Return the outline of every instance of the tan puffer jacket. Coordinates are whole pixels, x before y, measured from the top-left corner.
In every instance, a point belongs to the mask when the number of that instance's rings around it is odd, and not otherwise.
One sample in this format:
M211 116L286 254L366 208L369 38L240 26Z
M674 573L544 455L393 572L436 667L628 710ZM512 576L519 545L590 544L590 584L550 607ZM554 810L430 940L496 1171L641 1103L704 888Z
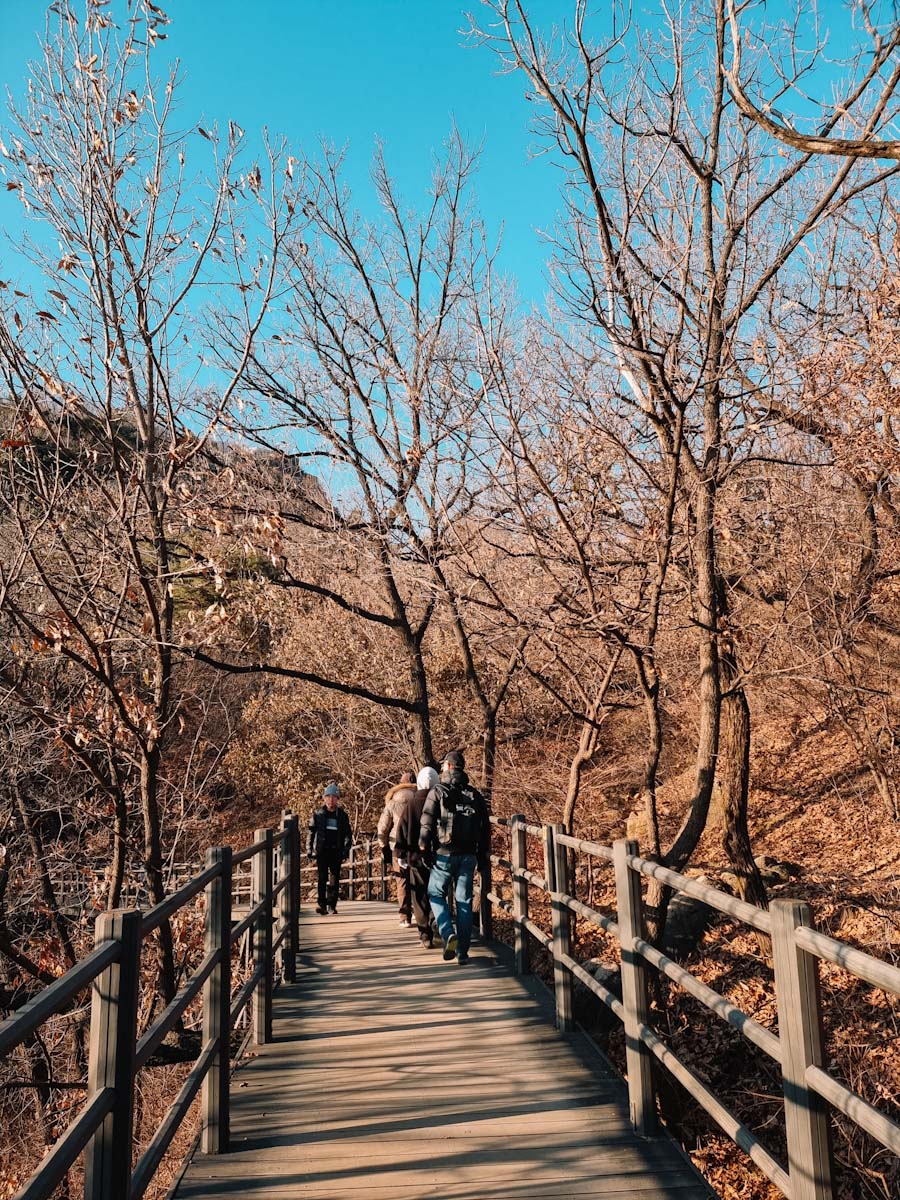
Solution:
M377 831L378 840L383 848L389 847L393 851L396 843L400 823L405 814L408 802L415 796L415 786L407 784L398 784L391 788L385 796L385 808L379 820Z

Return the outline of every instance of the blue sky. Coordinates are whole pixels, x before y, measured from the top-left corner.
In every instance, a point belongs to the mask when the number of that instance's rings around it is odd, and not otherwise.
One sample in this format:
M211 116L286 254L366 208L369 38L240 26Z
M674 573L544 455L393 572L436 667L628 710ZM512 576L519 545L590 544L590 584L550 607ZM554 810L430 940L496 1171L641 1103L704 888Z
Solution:
M503 227L502 268L517 278L523 300L537 302L543 297L545 248L536 228L551 226L559 206L560 175L548 156L533 158L534 139L528 129L530 110L520 78L498 77L491 52L462 44L466 10L478 11L478 0L271 0L159 0L171 19L159 57L180 58L185 78L180 98L183 124L237 121L251 137L264 126L313 151L320 136L340 146L348 143L349 180L361 200L376 136L384 140L388 164L412 204L429 184L432 160L455 121L468 140L484 147L475 193L491 234ZM0 0L0 81L16 95L24 88L27 60L34 55L45 6L38 0ZM0 225L15 234L21 210L16 195L0 191ZM568 11L569 3L540 0L531 7L540 16ZM8 277L15 274L8 245L1 245L0 265Z
M375 137L384 141L388 163L409 203L415 204L429 184L432 160L455 121L469 142L484 145L475 194L491 235L503 230L502 269L517 280L525 303L540 303L546 290L546 246L538 231L551 228L559 208L562 170L552 154L533 156L537 138L528 130L532 109L525 99L522 76L498 76L492 52L465 44L461 34L467 10L487 14L476 0L249 0L160 0L172 21L159 48L160 62L177 57L182 63L181 119L184 125L236 122L253 138L264 127L287 136L293 145L314 154L319 137L348 148L348 179L363 207ZM0 83L20 95L44 20L45 0L0 0ZM0 226L13 236L0 242L0 275L18 277L14 242L21 227L21 209L16 195L0 190ZM832 46L838 50L852 29L846 0L821 0L820 10L834 29ZM571 15L575 0L529 0L528 10L542 29ZM761 12L770 20L789 9L783 0L772 0ZM608 0L596 0L593 27L610 13ZM111 11L124 11L124 0L112 0Z

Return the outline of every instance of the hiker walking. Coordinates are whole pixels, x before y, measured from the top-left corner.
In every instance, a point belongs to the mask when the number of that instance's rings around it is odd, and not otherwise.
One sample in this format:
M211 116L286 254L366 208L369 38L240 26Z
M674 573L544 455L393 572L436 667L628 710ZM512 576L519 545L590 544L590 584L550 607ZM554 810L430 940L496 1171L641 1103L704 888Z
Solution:
M424 854L433 846L435 851L435 863L431 871L427 892L444 947L443 957L447 962L456 957L460 966L468 962L472 925L472 902L476 867L484 868L490 854L491 831L487 804L481 793L470 784L464 769L464 757L461 751L450 751L443 760L440 781L429 792L422 811L418 849ZM448 893L452 886L456 903L456 931L449 911Z
M401 927L410 928L412 924L409 860L405 857L401 858L397 851L397 840L400 823L406 812L408 803L415 795L415 775L408 771L402 774L399 784L389 789L385 796L385 807L378 823L377 833L386 861L390 861L397 884L397 896Z
M340 790L337 784L332 782L324 788L323 805L312 814L308 828L307 855L317 864L317 903L316 912L320 915L336 913L342 863L348 857L352 841L352 832L348 814L339 802Z
M423 853L419 850L420 830L422 812L429 793L439 782L439 775L433 767L428 766L419 771L416 781L416 791L408 802L398 829L396 849L401 861L405 858L409 865L412 914L423 948L430 949L434 944L434 916L428 896L428 886L433 857L431 852Z

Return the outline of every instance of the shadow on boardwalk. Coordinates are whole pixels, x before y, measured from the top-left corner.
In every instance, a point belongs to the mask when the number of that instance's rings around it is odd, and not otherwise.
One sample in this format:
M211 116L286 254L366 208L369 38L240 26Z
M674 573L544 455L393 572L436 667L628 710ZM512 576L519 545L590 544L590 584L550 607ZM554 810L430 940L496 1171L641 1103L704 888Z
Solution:
M177 1200L292 1200L303 1197L368 1200L434 1197L444 1200L485 1200L489 1198L595 1196L619 1200L708 1200L709 1191L677 1148L666 1139L638 1139L630 1129L625 1090L583 1035L559 1036L544 998L521 985L487 950L476 946L467 968L442 962L439 951L423 952L413 931L398 929L395 909L387 904L346 904L336 917L303 916L298 984L276 993L275 1040L238 1072L232 1084L232 1152L220 1157L195 1156L177 1191Z

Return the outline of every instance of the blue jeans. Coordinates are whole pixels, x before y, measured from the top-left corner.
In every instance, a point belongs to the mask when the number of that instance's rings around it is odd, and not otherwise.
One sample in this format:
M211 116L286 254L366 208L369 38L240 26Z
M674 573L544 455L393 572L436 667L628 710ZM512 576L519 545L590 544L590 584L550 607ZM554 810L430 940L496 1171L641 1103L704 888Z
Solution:
M447 898L452 885L455 890L458 948L458 953L461 957L467 954L470 946L472 926L472 907L474 880L477 858L475 854L466 854L439 852L429 878L428 895L439 933L445 944L454 931Z

